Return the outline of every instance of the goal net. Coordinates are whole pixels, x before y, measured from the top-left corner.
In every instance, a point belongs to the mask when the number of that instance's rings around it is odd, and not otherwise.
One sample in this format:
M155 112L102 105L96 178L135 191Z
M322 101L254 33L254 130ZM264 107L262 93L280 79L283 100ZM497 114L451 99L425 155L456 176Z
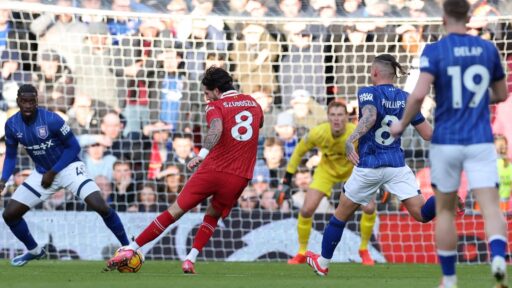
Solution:
M0 137L7 118L17 112L16 91L21 84L32 83L39 90L39 105L56 112L66 120L77 137L82 148L81 156L92 179L98 183L107 202L118 211L129 234L136 236L160 212L173 202L191 174L183 165L200 150L206 132L205 103L200 81L206 68L212 65L222 66L232 73L237 90L255 98L265 111L265 124L261 130L257 164L253 179L228 218L222 221L199 259L230 261L285 260L298 251L296 219L312 174L322 155L314 149L305 157L294 180L294 195L279 206L274 196L295 145L310 129L326 120L326 106L331 101L340 99L347 104L352 122L357 122L357 89L371 84L369 76L370 64L377 54L390 53L409 71L408 75L398 78L396 85L408 91L412 90L419 74L419 57L425 44L443 37L441 18L307 18L204 16L94 10L13 2L1 2L0 9L0 38L2 77L0 84ZM101 259L110 256L118 244L97 215L66 190L61 190L27 214L26 219L38 243L47 244L52 258ZM379 262L436 263L433 224L417 224L405 211L399 201L384 190L377 197L378 218L370 245L371 255ZM466 201L466 216L457 218L459 262L476 263L489 261L481 213L464 181L458 193ZM147 259L184 259L202 219L207 202L201 204L144 249ZM505 68L512 64L511 16L492 16L473 20L471 32L494 42L502 53ZM428 146L413 129L408 129L401 139L407 163L415 172L424 197L430 197L433 193L429 183ZM361 261L358 255L360 211L350 222L334 255L333 261ZM342 185L337 185L328 201L322 202L315 216L309 246L311 250L320 251L323 230L339 199ZM0 199L1 210L33 167L24 149L20 148L15 171ZM10 257L24 248L2 221L0 233L0 257ZM496 132L502 134L511 131L510 102L491 108ZM431 122L434 103L430 96L422 107L422 114ZM5 141L0 141L1 163L5 152Z

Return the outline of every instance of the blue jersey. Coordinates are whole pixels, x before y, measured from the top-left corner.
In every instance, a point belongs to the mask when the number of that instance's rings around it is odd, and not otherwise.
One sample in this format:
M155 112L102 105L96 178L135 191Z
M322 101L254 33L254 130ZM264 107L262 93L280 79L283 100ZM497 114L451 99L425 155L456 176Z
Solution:
M436 107L435 112L435 125L432 143L441 144L467 145L481 143L493 143L493 137L490 123L489 98L488 89L492 82L500 80L505 77L499 54L495 46L489 41L484 40L479 37L463 34L450 34L437 42L426 46L420 59L420 70L434 76L434 82Z
M360 159L358 167L365 168L392 167L401 167L405 166L404 154L401 148L401 139L392 137L390 133L390 127L392 123L399 121L404 114L406 101L408 93L390 84L385 84L381 85L360 88L358 92L359 114L361 119L363 107L369 105L375 106L377 111L377 116L375 124L368 132L359 139L358 148ZM424 117L419 112L410 124L417 125L425 121Z
M70 128L61 117L54 113L38 107L35 118L29 125L22 120L22 114L18 112L8 119L5 125L6 157L6 163L16 157L18 143L23 146L35 164L37 172L43 174L52 169L57 173L71 163L79 160L78 155L80 148L78 143ZM7 180L13 172L14 164L11 169L4 169L2 175L2 180Z

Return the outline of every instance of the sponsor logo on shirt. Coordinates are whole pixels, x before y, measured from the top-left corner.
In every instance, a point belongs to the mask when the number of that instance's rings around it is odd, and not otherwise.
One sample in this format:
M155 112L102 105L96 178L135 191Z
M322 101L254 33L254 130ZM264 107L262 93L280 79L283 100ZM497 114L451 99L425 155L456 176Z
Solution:
M369 101L373 101L373 94L369 93L363 93L359 95L360 102Z
M36 145L29 146L25 146L25 149L28 151L33 151L31 152L35 155L42 155L46 153L45 150L55 145L53 142L54 141L50 139L50 140L44 142Z

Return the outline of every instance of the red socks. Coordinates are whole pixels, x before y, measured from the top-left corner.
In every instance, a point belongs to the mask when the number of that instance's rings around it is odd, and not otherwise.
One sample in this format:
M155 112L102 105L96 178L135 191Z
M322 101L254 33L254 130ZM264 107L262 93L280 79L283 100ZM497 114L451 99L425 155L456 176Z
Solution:
M134 241L141 247L155 239L165 231L165 229L175 222L175 220L171 214L166 210L156 217L154 221L149 224L143 232L139 234L139 236Z
M205 215L203 221L203 222L196 234L192 247L196 249L200 252L209 240L213 234L217 226L218 220L219 219L208 215Z

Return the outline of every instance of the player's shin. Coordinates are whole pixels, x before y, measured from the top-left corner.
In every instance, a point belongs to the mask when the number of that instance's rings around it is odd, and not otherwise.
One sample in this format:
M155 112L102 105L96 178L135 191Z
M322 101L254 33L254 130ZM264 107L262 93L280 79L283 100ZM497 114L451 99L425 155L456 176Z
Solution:
M117 213L114 209L110 208L108 213L107 216L103 217L103 220L106 225L112 232L116 237L118 239L122 246L125 246L129 244L129 241L127 236L123 225Z
M308 243L312 226L313 217L308 218L304 217L299 213L298 217L297 228L298 235L299 249L298 253L304 255L307 250Z
M322 249L321 256L319 259L319 264L324 268L328 267L328 265L339 242L342 236L343 232L346 222L338 220L333 214L330 220L328 225L324 231L322 242Z
M22 219L6 222L12 232L16 237L16 238L20 240L32 254L37 254L40 252L40 248L38 247L37 243L34 239L29 230L27 224L23 218L20 218ZM35 251L35 249L39 249L39 251Z
M206 214L204 217L203 222L198 231L194 239L192 251L187 255L186 259L191 261L195 263L197 255L202 251L203 247L207 244L209 240L212 236L217 226L218 220L220 218Z
M156 217L155 220L146 227L144 231L139 234L135 241L139 247L141 247L155 239L163 233L171 224L175 222L174 218L168 210L166 210Z
M368 214L364 212L363 211L362 216L360 223L361 229L360 227L361 233L361 243L359 249L362 250L367 250L368 248L368 244L372 234L374 225L376 220L377 213L373 212L372 214Z

